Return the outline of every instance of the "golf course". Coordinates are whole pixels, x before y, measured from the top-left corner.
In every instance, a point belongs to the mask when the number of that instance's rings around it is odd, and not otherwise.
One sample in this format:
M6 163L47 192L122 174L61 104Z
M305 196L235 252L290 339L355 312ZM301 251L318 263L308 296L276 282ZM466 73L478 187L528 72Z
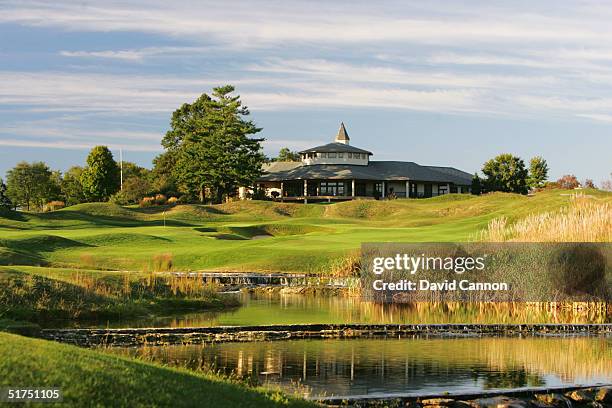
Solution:
M358 250L362 242L446 242L478 240L491 221L504 217L510 224L531 215L559 211L572 203L572 191L550 190L529 197L517 194L497 193L480 196L454 194L421 200L353 201L330 204L300 204L265 201L239 201L216 205L184 205L141 208L120 206L108 203L93 203L81 204L48 213L30 213L12 212L0 217L0 265L79 269L86 270L147 272L154 271L205 271L294 272L327 273L341 257ZM612 203L612 194L595 190L584 190L585 200L597 203Z
M27 333L49 318L71 321L139 319L145 316L200 311L213 313L222 312L236 320L241 314L231 312L241 305L237 298L218 293L216 287L163 272L199 272L300 273L346 275L347 260L357 259L362 242L441 242L491 240L548 240L545 231L551 230L561 239L580 241L609 241L612 194L596 190L555 190L541 191L532 196L496 192L481 196L455 194L420 200L367 200L336 203L300 204L269 201L238 201L215 205L120 206L108 203L85 203L46 213L7 212L0 216L0 330ZM204 399L216 406L271 406L310 406L308 402L288 396L287 389L261 388L205 365L198 370L182 368L193 363L171 367L162 361L118 356L103 350L90 350L0 332L0 352L11 357L0 362L3 385L62 386L65 402L75 406L86 398L94 405L107 405L119 398L133 406L197 405ZM246 324L276 322L269 311L255 302L246 316ZM317 307L305 310L298 321L308 323L319 317ZM334 313L338 310L331 300L319 300ZM565 235L554 229L561 224L574 235ZM603 317L586 317L587 322L607 320ZM254 319L258 309L267 317ZM293 315L283 312L283 322ZM296 300L298 307L304 308L303 300ZM608 347L597 343L590 348ZM361 311L370 314L378 309ZM141 391L154 388L156 392Z

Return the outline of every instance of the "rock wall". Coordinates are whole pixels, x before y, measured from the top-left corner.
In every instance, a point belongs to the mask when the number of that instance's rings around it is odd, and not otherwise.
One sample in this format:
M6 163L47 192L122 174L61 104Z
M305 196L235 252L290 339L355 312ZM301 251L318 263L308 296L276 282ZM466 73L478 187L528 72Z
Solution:
M349 338L395 338L408 336L498 336L579 335L612 335L612 324L435 324L423 325L415 324L403 325L381 324L352 324L346 325L324 324L249 326L245 327L237 326L178 328L95 329L48 329L40 331L40 336L47 339L83 346L94 346L101 345L130 347L148 345L194 344L235 341L260 341L300 339Z

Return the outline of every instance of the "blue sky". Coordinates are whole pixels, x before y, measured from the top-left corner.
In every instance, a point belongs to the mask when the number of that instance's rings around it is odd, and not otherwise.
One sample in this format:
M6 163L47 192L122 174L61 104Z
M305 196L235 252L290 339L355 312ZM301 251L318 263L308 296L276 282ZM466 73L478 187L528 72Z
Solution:
M21 160L42 160L60 171L84 162L89 147L106 143L116 153L122 147L124 158L149 167L152 158L161 151L160 143L174 109L219 85L233 83L251 111L253 120L264 129L266 154L274 154L284 145L297 150L332 140L341 120L346 124L353 144L373 151L377 160L405 160L430 165L451 165L473 173L490 157L506 151L526 159L539 154L548 159L552 179L568 173L602 182L612 170L612 3L587 1L381 2L251 1L62 1L0 0L0 176Z

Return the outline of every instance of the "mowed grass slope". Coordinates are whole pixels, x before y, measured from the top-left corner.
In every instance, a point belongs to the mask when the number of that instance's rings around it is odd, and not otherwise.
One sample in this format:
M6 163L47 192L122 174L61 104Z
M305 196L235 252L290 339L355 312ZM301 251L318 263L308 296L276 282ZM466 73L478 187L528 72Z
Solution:
M397 242L466 241L475 239L491 220L503 216L511 223L528 215L557 210L571 202L571 191L553 190L539 193L532 197L499 193L484 196L450 195L423 200L353 201L326 205L243 201L213 206L181 205L175 207L127 208L105 203L82 204L47 214L14 213L0 218L0 265L36 265L56 267L140 271L156 270L155 257L170 256L173 270L277 271L324 272L339 257L357 250L363 242ZM591 190L584 190L595 200L612 202L612 194Z
M0 353L3 357L0 361L0 387L30 388L35 387L58 387L62 389L63 399L61 406L76 407L90 406L139 407L284 407L310 407L315 405L305 401L287 397L278 392L246 387L212 375L165 367L106 353L48 341L28 338L0 332Z

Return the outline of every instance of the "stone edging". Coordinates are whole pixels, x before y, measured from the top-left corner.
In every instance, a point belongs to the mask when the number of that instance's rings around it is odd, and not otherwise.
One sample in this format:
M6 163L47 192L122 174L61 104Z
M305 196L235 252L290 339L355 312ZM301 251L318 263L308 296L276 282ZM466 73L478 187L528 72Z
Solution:
M515 408L540 407L559 408L588 407L612 407L612 385L589 387L566 387L536 388L527 390L505 391L497 391L467 394L414 396L397 396L375 397L370 396L344 397L334 397L312 398L316 402L330 406L375 407L400 407L423 408L445 407L454 408L474 408L497 407Z
M296 325L230 326L182 328L85 329L42 329L38 335L43 338L83 346L95 346L102 345L127 347L149 345L196 344L215 342L266 341L275 340L343 338L395 338L407 336L455 337L460 336L534 336L557 335L612 335L612 324L411 324L407 325L379 324L300 324Z

